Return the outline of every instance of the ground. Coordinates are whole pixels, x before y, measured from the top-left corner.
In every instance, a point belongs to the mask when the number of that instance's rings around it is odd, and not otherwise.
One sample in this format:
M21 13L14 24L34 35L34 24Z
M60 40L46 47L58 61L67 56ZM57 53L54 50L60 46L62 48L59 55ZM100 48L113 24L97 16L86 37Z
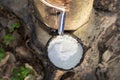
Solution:
M95 25L95 26L90 27L90 31L92 28L92 32L85 33L87 37L83 38L79 37L81 29L71 33L75 34L82 42L85 47L85 55L83 59L83 62L75 68L67 71L61 70L53 66L49 61L47 57L45 49L47 41L46 40L42 40L41 37L45 36L48 40L51 36L51 34L55 34L56 33L52 30L48 28L38 27L39 25L41 26L45 26L36 16L38 15L34 9L34 8L32 0L0 0L0 80L24 80L22 79L29 80L81 80L119 80L120 78L120 73L119 75L120 69L119 70L120 62L120 1L118 0L95 0L94 3L94 13L95 21L93 21ZM38 30L42 32L39 33Z

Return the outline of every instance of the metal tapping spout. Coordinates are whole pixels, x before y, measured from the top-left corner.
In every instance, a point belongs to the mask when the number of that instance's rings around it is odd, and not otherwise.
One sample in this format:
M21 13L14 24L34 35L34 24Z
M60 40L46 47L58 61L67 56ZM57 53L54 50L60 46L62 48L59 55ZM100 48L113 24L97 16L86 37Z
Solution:
M50 7L54 8L58 10L60 10L60 19L59 23L58 34L61 35L64 33L64 29L65 19L66 11L66 7L65 6L61 6L57 5L47 2L47 0L40 0L41 2Z

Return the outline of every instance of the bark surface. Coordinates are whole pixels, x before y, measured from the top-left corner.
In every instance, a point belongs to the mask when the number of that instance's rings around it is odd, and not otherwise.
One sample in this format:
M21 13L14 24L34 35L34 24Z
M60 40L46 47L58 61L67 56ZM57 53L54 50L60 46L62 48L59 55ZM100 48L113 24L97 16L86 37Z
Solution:
M20 58L17 60L22 63L26 63L26 62L32 65L38 74L42 75L42 78L38 80L119 80L120 78L120 73L119 75L120 70L119 65L120 67L120 11L119 13L120 7L120 1L118 0L105 0L107 1L101 0L96 0L94 1L94 5L92 13L90 13L89 20L85 20L84 22L81 23L84 20L80 20L75 17L81 15L81 13L75 14L74 14L73 18L72 16L67 19L70 21L66 22L66 23L73 26L77 24L74 24L74 20L68 19L71 18L80 21L80 25L78 24L76 25L80 27L77 30L73 31L67 31L65 32L76 36L81 42L84 46L84 57L82 63L73 69L68 71L64 71L59 69L52 65L48 59L46 50L47 42L48 44L50 38L54 35L56 35L56 30L47 27L44 23L44 22L39 19L39 13L36 9L34 5L32 0L0 0L0 5L1 5L16 16L17 16L24 26L24 30L25 34L22 34L24 40L22 46L24 46L25 50L22 48L17 46L17 52L22 53L18 51L24 51L24 55L20 54L15 58ZM106 6L106 4L109 4L110 7ZM84 8L85 11L89 9ZM87 0L83 0L87 2L89 1ZM86 22L83 26L83 23Z

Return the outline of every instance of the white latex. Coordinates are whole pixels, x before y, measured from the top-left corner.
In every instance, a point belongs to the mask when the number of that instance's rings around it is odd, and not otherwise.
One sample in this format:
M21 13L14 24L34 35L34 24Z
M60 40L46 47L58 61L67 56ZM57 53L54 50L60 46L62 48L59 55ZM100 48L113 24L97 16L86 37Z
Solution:
M81 44L79 44L77 40L72 37L68 35L64 35L62 36L58 36L51 41L48 46L48 56L50 60L56 67L64 69L70 69L75 67L80 61L82 57L83 53L83 49Z

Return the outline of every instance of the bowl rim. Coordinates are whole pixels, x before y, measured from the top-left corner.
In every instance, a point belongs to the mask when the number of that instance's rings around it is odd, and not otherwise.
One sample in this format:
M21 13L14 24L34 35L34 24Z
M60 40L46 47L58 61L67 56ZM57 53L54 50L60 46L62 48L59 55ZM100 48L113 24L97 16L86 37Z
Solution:
M87 52L87 47L84 45L83 44L81 40L76 36L73 34L64 33L63 35L67 35L70 36L76 40L82 47L83 51L82 56L78 64L75 64L77 65L69 69L66 69L60 68L53 64L51 60L49 59L48 54L48 47L51 41L57 37L58 36L60 35L57 35L57 34L51 37L48 41L45 48L45 53L50 64L57 69L64 70L65 71L72 70L78 66L82 63L85 55L86 50ZM62 65L62 64L61 63L61 65Z

